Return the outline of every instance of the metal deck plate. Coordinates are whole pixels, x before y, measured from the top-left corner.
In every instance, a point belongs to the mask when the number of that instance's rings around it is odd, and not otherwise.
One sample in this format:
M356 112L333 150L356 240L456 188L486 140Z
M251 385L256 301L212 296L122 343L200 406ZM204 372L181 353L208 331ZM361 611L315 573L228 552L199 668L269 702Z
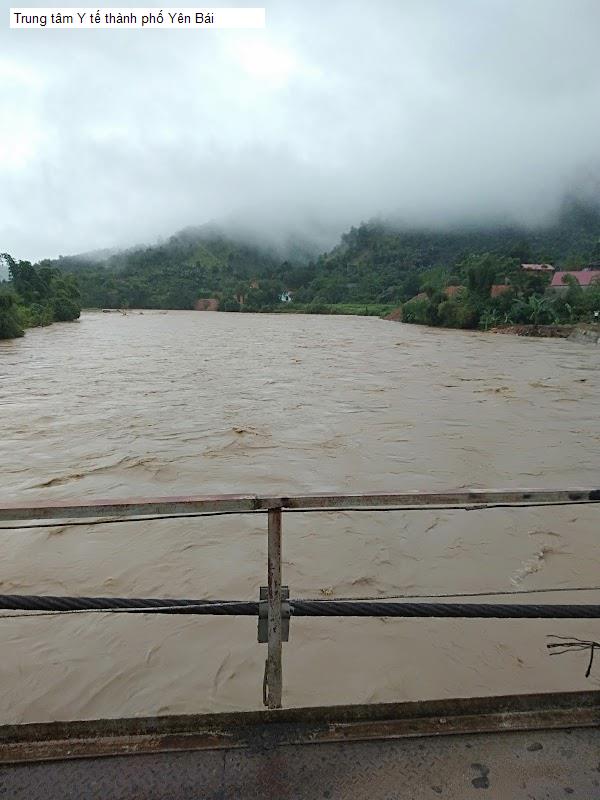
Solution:
M38 800L159 800L249 800L253 798L353 800L448 799L541 800L572 797L584 800L600 800L600 692L572 693L465 699L415 703L299 709L243 713L4 726L0 731L0 798Z
M0 796L14 800L193 800L250 800L254 798L352 800L455 800L511 800L518 798L525 800L595 800L600 797L600 728L563 731L513 732L501 734L478 734L364 742L341 742L319 745L302 745L257 749L177 752L103 758L55 761L0 767Z

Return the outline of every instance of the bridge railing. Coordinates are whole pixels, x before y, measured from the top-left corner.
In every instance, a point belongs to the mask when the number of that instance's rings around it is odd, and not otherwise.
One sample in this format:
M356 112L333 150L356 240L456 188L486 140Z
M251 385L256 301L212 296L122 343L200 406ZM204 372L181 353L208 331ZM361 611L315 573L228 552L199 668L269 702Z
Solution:
M466 490L437 492L403 492L381 493L313 494L279 496L248 494L112 499L77 502L66 500L50 500L27 503L0 503L0 523L24 523L17 526L0 524L0 530L21 530L61 524L66 520L79 520L65 524L88 524L92 522L121 522L136 519L166 519L233 514L267 514L267 583L266 606L268 651L265 673L265 704L270 708L282 708L282 634L285 617L289 618L289 607L282 584L282 514L289 513L346 511L402 511L462 509L467 510L497 508L522 508L600 503L600 488L572 488L558 490L536 489ZM599 610L587 616L600 616L600 607L585 606ZM478 613L471 616L499 616L493 613ZM13 605L0 607L27 608L32 606L15 605L13 599ZM453 612L441 616L462 616ZM575 612L561 616L578 616ZM562 609L574 607L554 606ZM537 616L529 612L526 617ZM418 613L409 615L428 616Z

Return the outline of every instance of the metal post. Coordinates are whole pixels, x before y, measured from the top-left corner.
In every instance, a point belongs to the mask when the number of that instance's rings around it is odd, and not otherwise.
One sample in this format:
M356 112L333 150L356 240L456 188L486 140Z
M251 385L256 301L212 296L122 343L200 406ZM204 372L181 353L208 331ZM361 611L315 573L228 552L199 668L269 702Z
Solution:
M267 695L267 705L269 709L281 708L282 702L282 602L281 523L282 511L280 507L268 509L268 653L266 669Z

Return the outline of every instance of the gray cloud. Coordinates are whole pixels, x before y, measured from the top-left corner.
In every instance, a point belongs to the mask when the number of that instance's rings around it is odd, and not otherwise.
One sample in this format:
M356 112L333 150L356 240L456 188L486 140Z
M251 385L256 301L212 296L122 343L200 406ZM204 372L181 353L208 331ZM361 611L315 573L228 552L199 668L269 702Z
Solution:
M293 232L316 236L325 247L347 226L379 214L414 224L446 224L458 221L511 220L539 222L553 212L565 191L594 183L600 161L600 4L594 0L377 0L371 3L278 1L268 4L265 31L8 31L8 3L2 0L3 28L0 34L0 248L29 259L154 240L189 224L225 219L279 239Z

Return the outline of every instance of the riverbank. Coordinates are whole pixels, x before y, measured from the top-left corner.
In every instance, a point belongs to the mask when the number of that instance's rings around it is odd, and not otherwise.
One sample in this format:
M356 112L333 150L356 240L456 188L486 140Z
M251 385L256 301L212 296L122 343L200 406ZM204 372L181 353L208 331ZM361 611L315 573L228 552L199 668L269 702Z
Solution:
M515 325L493 328L489 332L541 338L563 338L582 343L595 345L600 343L600 324L580 323L579 324L559 325Z
M290 303L277 306L250 310L242 309L233 311L216 308L196 309L198 311L208 312L221 311L225 313L263 314L307 314L330 315L373 316L385 318L395 308L392 304L369 303L303 304L299 303ZM187 311L191 309L135 308L91 308L82 309L87 312L101 313L142 314L146 311L165 314L169 311Z
M538 338L561 338L588 344L600 344L600 324L579 323L562 325L540 325L524 324L492 327L486 332ZM401 308L394 308L390 311L391 306L382 304L332 304L315 306L314 304L291 304L267 311L243 312L238 313L258 314L265 313L367 316L376 316L388 321L402 322ZM161 309L108 309L84 309L88 312L122 314L144 314L144 312L166 314L169 310ZM440 328L440 326L432 326L442 330L456 330L453 328Z
M489 329L490 333L511 334L519 336L535 337L540 338L569 338L573 333L577 326L573 325L542 325L521 324L517 325L500 326Z
M394 306L390 304L372 303L339 303L329 304L313 303L303 304L294 302L268 310L268 313L311 314L334 315L373 316L388 318L386 315L393 313Z
M526 337L545 338L561 338L588 344L600 345L600 324L594 323L574 323L570 324L539 325L525 324L498 326L491 328L486 332L498 334L507 334ZM389 321L401 322L401 309L397 309L383 318ZM441 326L426 326L424 327L446 330L456 330L453 328L441 328Z

